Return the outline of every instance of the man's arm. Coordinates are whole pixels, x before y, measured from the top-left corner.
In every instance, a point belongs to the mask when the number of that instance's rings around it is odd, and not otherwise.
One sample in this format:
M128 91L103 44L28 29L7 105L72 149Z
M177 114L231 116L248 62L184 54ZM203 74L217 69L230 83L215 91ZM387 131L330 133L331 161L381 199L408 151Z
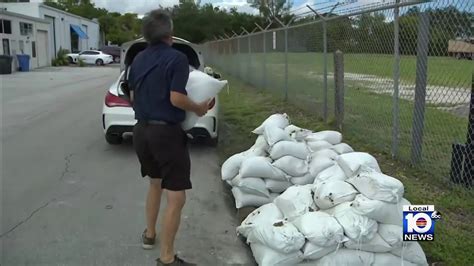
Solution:
M170 100L173 106L188 111L196 113L198 116L202 116L206 114L209 108L209 103L211 99L208 100L201 103L196 103L190 99L187 95L175 91L171 91L170 94Z
M171 76L170 101L172 105L183 110L193 112L199 116L203 116L207 113L209 104L209 100L201 103L196 103L187 96L187 92L185 88L189 77L189 65L187 57L183 54L180 54L179 58L177 58L173 65L173 70Z

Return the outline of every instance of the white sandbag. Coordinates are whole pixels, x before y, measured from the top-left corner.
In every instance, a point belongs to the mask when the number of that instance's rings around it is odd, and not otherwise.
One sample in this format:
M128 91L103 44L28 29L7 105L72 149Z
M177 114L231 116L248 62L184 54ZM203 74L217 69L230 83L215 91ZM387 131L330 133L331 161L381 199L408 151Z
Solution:
M301 159L307 159L310 153L307 147L304 143L291 141L280 141L270 148L270 157L275 160L276 160L284 156L292 156Z
M402 236L403 232L403 230L402 226L387 224L379 223L378 228L378 233L390 246L394 248L398 248L402 246L403 240Z
M363 195L359 193L356 197L352 203L352 208L359 214L364 215L370 218L375 220L380 223L388 224L392 224L402 226L403 222L403 205L412 205L406 199L402 198L400 202L394 203L390 203L378 200L370 199Z
M278 127L272 126L266 126L263 134L266 141L270 146L272 146L277 143L281 141L294 141L284 130Z
M337 164L335 161L328 157L322 156L315 156L317 157L312 157L310 162L309 165L309 171L312 175L316 176L321 172L326 169Z
M344 229L344 234L351 239L356 241L359 243L365 243L373 239L377 232L378 226L377 222L365 216L360 215L354 212L350 205L350 202L345 202L334 207L331 211L334 216L339 223Z
M224 181L230 186L233 186L232 182L233 181L229 180Z
M272 202L277 198L275 197L277 197L282 194L278 193L275 193L271 192L270 194L270 198Z
M293 185L292 183L286 180L283 181L270 179L266 178L264 182L265 185L268 190L274 193L281 193L287 189L289 187Z
M279 159L273 162L272 165L277 168L281 170L285 173L290 176L302 176L309 172L309 166L307 161L291 156L284 156Z
M393 248L386 242L384 240L380 235L376 233L372 239L367 242L363 243L359 243L358 241L350 239L346 242L344 244L345 247L349 249L353 249L376 253L378 252L382 253L383 252L388 252L392 250Z
M314 199L316 206L323 210L331 208L341 203L351 201L354 199L357 193L353 186L343 181L331 181L319 183L316 187L314 195Z
M284 193L277 197L274 201L275 204L283 214L285 218L289 219L290 221L308 212L317 210L316 206L314 205L311 187L311 185L301 186L296 185L288 188Z
M271 202L270 198L269 197L259 196L243 192L240 188L236 187L232 187L232 193L234 197L235 201L236 208L239 209L243 207L259 207L263 205Z
M319 184L323 182L334 181L343 181L347 179L347 178L343 170L339 166L338 164L334 164L334 165L320 172L316 177L313 183L315 184Z
M266 157L267 155L267 151L265 149L257 148L252 148L248 150L243 152L242 154L247 158L259 156L262 157Z
M356 175L348 179L347 178L347 182L352 184L360 193L371 199L394 203L398 202L402 199L404 192L404 188L403 184L399 180L374 170L365 166L363 166Z
M402 259L390 253L375 253L374 256L374 261L373 266L416 266L416 264L414 264L408 261Z
M308 212L300 216L293 221L293 223L304 236L312 243L319 246L326 247L337 245L343 242L344 237L344 233L343 229L336 219L328 214L320 211L314 212Z
M315 176L309 172L303 176L297 177L292 177L290 180L291 183L297 185L304 185L311 184L314 182Z
M335 251L337 249L338 245L334 245L325 247L323 246L319 246L309 241L307 241L303 247L302 250L304 257L305 260L316 260L330 253Z
M253 133L258 134L260 135L264 133L265 127L266 126L268 125L277 127L283 129L289 125L289 118L287 114L286 113L284 114L274 114L270 116L258 127L252 131Z
M319 151L313 152L312 151L311 156L312 158L319 157L324 157L329 158L335 160L340 156L333 150L329 148L328 149L324 149Z
M333 146L330 148L339 154L343 154L347 153L354 152L353 148L347 144L345 143L341 143Z
M254 177L269 178L279 180L287 180L284 172L277 168L272 165L270 158L262 157L251 157L247 158L243 161L239 172L242 177Z
M291 125L293 124L286 126L284 129L287 134L290 135L290 134L295 132L304 130L304 129L299 127L295 125Z
M239 174L237 177L232 180L233 187L234 186L239 187L243 192L259 196L269 197L269 192L266 186L266 185L265 181L261 178L250 177L246 177L242 178Z
M277 197L281 195L282 194L278 193L270 192L270 200L273 202Z
M326 141L322 140L317 140L315 141L306 141L307 146L314 152L326 149L331 148L333 145Z
M194 102L202 102L212 98L216 97L222 89L228 82L225 80L219 80L212 77L198 70L194 70L189 73L189 78L186 87L187 96ZM180 124L185 131L193 128L199 118L194 112L186 112L186 116L184 121Z
M342 134L336 131L319 131L321 132L317 132L313 133L306 137L307 142L308 141L312 141L323 140L328 142L333 145L341 143L342 139Z
M290 136L293 139L300 142L304 142L306 137L311 134L312 134L312 131L304 129L302 129L302 130L291 133Z
M254 227L250 232L247 239L247 243L251 245L255 243L261 244L265 246L273 249L279 252L287 254L293 253L298 251L302 248L305 243L305 238L298 230L294 225L286 221L277 221L272 224L261 224Z
M258 265L263 266L284 266L293 265L297 264L303 260L303 255L301 251L293 252L295 253L285 254L274 250L261 244L255 243L250 245L253 255Z
M374 261L374 253L367 252L363 251L346 249L342 248L325 256L318 260L316 265L321 266L370 266Z
M269 146L267 142L266 141L265 137L263 135L259 135L256 140L254 144L250 149L251 150L255 149L264 150L268 150Z
M352 153L341 154L337 159L338 164L339 164L346 174L346 176L351 177L355 175L359 171L360 167L364 165L374 169L378 172L382 172L381 171L376 159L371 155L367 153L361 152L350 152Z
M222 165L221 170L221 174L222 180L229 180L235 177L238 173L242 163L246 158L244 154L243 153L240 153L233 155L226 160Z
M242 221L241 225L237 227L237 233L247 238L250 232L258 225L270 225L277 221L282 219L283 215L276 205L273 203L270 203L263 205L253 211Z
M305 129L299 127L294 125L290 125L284 128L285 132L289 134L291 137L292 138L298 141L304 141L305 138L312 133L312 131Z
M417 265L423 266L428 265L427 259L425 254L422 248L418 242L404 242L402 247L397 248L391 251L390 253L391 253Z

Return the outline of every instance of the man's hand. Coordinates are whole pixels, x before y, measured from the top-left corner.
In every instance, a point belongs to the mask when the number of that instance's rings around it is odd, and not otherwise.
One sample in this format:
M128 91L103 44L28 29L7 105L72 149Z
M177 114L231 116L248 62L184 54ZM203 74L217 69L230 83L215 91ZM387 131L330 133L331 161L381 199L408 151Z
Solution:
M209 109L210 105L210 103L212 99L209 99L205 101L200 103L196 103L194 102L185 95L177 92L171 91L170 96L170 100L173 106L188 111L196 113L196 115L200 116L200 117L205 115Z
M212 99L209 99L205 101L198 104L197 103L196 110L194 112L200 117L204 116L207 112L209 110L209 106L210 102Z

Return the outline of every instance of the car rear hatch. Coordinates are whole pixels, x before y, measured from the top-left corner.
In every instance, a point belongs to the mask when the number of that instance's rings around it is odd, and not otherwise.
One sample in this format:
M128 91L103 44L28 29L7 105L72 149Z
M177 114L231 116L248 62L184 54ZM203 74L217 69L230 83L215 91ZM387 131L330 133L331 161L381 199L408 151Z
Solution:
M122 45L121 64L121 73L124 72L124 73L118 87L118 95L128 98L129 96L129 92L128 88L123 81L125 81L128 75L129 68L138 53L145 49L148 45L144 39L140 39L130 42L126 43ZM191 66L197 69L203 70L204 66L201 49L199 45L194 44L182 39L174 37L173 40L173 48L177 49L186 55Z

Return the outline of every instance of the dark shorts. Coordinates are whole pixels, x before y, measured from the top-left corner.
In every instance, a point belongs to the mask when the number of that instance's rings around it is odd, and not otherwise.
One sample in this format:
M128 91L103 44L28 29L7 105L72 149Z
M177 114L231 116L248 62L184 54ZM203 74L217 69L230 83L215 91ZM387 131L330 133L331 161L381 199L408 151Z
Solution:
M180 125L152 125L140 122L134 126L133 142L141 167L141 173L143 177L148 176L153 179L157 178L162 179L162 188L167 190L178 191L191 189L192 185L190 179L190 159L187 144L187 134L182 130Z

